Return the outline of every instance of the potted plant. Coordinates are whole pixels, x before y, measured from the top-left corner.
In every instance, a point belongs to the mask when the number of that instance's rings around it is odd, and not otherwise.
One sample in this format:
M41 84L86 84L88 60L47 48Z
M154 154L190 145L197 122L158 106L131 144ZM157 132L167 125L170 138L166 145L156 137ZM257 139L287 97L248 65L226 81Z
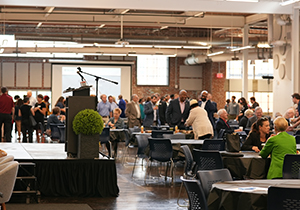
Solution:
M98 158L99 156L99 136L101 133L103 129L104 125L102 118L99 114L99 113L91 109L86 109L77 113L73 121L73 128L74 132L78 135L78 148L77 157L83 159L91 159Z

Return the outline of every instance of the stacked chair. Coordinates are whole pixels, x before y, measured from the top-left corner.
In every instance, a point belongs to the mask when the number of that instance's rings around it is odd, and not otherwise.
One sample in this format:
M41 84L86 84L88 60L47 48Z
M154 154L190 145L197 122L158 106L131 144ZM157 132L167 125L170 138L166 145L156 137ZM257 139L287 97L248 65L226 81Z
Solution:
M6 210L6 208L5 203L9 201L12 194L16 178L19 164L15 161L13 161L13 156L9 156L11 155L0 158L0 205L2 210Z

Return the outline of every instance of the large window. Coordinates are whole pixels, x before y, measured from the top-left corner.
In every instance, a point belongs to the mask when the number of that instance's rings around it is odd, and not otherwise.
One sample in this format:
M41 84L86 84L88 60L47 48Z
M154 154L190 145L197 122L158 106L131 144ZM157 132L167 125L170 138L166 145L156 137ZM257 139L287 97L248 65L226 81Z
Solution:
M263 111L263 112L267 113L269 112L273 112L273 93L271 92L249 92L248 94L249 98L247 99L246 99L249 105L251 106L252 104L250 103L250 97L254 96L256 100L256 102L258 102ZM241 96L242 92L226 92L226 99L231 99L232 96L236 96L236 102L238 102L238 99L242 97Z
M265 75L273 76L273 60L269 58L268 62L266 62L262 60L255 60L255 64L250 64L250 59L248 62L248 79L262 79L262 76ZM229 79L242 79L243 67L243 63L242 59L237 61L227 61L226 64L226 78ZM255 78L252 76L255 75Z
M169 58L164 56L156 56L146 55L144 56L137 56L137 85L154 85L165 86L169 85L169 66L168 64Z

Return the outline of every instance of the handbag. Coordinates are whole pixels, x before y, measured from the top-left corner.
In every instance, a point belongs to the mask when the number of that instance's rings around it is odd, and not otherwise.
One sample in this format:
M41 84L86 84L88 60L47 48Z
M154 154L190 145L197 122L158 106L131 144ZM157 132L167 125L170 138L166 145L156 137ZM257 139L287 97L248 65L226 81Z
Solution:
M241 148L240 145L240 139L239 134L235 133L229 134L228 132L226 135L226 151L229 152L239 152Z
M30 110L29 121L29 123L31 127L35 127L37 124L37 123Z

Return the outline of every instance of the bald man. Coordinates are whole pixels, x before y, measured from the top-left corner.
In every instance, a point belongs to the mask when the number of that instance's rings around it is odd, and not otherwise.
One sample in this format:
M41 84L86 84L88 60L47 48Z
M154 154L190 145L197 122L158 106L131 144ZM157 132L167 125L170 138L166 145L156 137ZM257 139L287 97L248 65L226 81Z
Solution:
M185 122L189 116L190 108L189 102L187 100L187 93L185 90L181 90L179 93L179 97L170 101L170 103L167 109L166 115L166 119L168 123L171 127L175 127L177 125L179 129L185 129Z
M29 90L28 89L27 96L29 99L29 104L27 104L31 106L34 107L37 102L36 98L32 96L32 92L33 91Z

